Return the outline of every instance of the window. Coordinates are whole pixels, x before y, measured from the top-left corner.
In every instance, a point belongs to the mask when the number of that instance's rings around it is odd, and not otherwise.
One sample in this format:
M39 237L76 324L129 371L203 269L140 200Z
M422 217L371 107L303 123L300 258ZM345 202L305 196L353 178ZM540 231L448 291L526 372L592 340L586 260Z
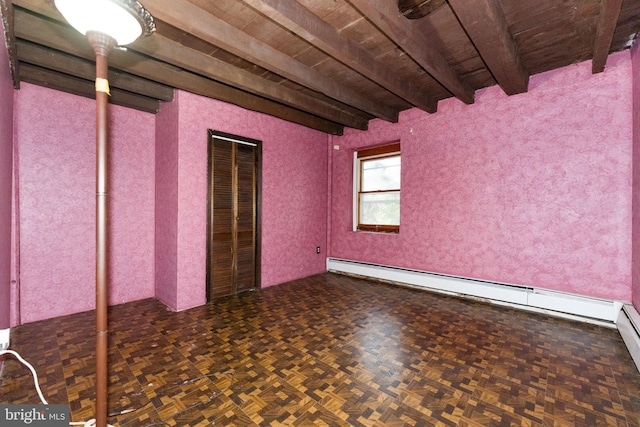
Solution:
M400 173L401 165L400 142L362 150L355 152L354 183L354 230L398 233L400 224Z

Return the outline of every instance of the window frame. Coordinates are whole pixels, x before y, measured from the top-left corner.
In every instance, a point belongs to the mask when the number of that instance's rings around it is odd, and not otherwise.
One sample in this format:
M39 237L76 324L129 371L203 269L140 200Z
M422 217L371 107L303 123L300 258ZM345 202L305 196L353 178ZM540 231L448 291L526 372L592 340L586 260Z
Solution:
M369 160L374 160L383 158L398 157L401 159L401 147L400 140L383 145L354 151L354 177L353 200L353 231L376 232L398 234L400 230L400 225L378 224L360 224L360 200L362 194L389 193L401 193L402 184L401 181L398 189L371 191L361 192L362 184L362 171L363 163Z

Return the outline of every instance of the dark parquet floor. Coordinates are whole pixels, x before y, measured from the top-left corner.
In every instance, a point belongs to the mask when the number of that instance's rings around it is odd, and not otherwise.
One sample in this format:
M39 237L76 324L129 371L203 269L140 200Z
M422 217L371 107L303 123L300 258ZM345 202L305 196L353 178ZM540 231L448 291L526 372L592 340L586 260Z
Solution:
M109 367L109 423L115 426L483 426L640 426L640 375L616 330L539 315L350 277L327 273L219 301L182 312L172 312L155 300L144 300L110 308ZM70 403L73 422L93 419L94 377L94 312L88 312L20 326L12 330L12 347L36 367L44 395L51 403ZM0 403L39 403L28 369L7 356L0 384Z

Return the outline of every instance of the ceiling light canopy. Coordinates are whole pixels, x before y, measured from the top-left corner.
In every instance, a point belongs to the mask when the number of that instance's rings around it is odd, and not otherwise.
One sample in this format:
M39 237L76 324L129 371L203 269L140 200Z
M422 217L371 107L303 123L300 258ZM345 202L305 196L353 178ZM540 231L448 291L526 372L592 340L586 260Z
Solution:
M93 31L108 35L116 40L117 45L126 45L133 42L142 35L150 35L155 29L155 24L149 12L136 0L55 0L56 7L68 22L82 34Z

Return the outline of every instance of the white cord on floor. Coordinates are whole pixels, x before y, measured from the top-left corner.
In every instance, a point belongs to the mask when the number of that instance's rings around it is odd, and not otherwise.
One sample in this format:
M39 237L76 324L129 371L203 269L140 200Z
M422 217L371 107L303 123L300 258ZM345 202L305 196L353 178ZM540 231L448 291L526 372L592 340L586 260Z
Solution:
M0 356L6 354L10 354L14 356L32 372L34 380L35 387L40 399L43 404L48 405L48 403L44 397L39 386L37 374L33 366L24 359L16 352L12 350L0 350ZM95 427L96 422L94 418L90 420L85 422L70 422L70 425L77 425L87 427ZM114 427L108 424L107 427Z
M83 422L70 422L70 425L78 425L86 427L95 427L96 423L96 420L94 419L90 419L89 421ZM113 425L107 424L107 427L114 427Z
M48 404L41 391L38 381L37 373L31 364L30 364L25 360L16 352L12 350L0 350L0 356L6 354L10 354L17 358L18 360L28 368L29 368L33 375L35 387L38 394L43 404Z

